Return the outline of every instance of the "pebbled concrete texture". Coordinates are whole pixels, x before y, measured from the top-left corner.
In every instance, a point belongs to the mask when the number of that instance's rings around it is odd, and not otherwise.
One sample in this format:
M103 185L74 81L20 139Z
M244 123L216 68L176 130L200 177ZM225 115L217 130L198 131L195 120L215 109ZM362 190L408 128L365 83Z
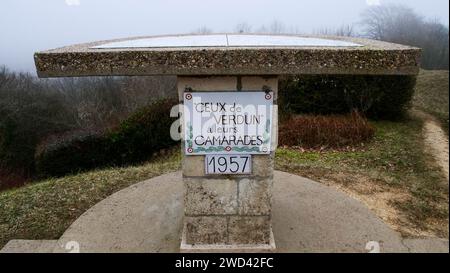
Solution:
M237 190L236 181L229 179L218 179L196 178L185 178L186 191L185 198L185 214L189 216L204 215L223 215L236 214L238 209L237 196Z
M238 210L238 214L243 215L271 215L271 205L273 182L273 178L257 179L259 180L243 178L238 183L238 193L239 191L238 200L239 205Z
M379 242L380 252L449 252L448 240L432 238L412 239L402 239L399 233L392 230L360 202L335 189L302 177L282 172L275 171L274 179L272 227L278 252L370 252L366 248L367 243L372 241ZM24 245L15 239L6 245L2 252L50 252L48 245L52 245L55 252L67 252L66 246L78 243L80 252L178 252L181 240L183 209L183 188L181 172L176 172L157 177L134 185L110 196L94 206L73 223L58 241L45 241L46 248L36 248L40 241L24 241Z
M295 47L291 46L253 47L244 46L208 47L173 47L151 48L147 47L131 48L91 48L105 43L131 41L148 37L139 37L74 45L35 53L34 58L39 77L84 76L127 75L269 75L296 74L366 74L379 75L383 74L398 75L415 75L419 72L421 50L418 48L360 38L356 38L329 36L320 36L315 38L324 38L361 44L361 47L347 47L307 46Z
M186 240L186 244L196 244L200 245L205 244L226 244L228 239L227 224L227 218L225 217L214 216L194 217L190 217L185 217L186 230L185 228Z

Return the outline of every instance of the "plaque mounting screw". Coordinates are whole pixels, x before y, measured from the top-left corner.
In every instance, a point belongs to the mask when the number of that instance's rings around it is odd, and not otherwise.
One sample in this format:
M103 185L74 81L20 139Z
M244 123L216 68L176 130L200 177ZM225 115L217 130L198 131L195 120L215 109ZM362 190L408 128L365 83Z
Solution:
M265 84L262 88L263 91L267 94L272 91L270 87L266 85Z

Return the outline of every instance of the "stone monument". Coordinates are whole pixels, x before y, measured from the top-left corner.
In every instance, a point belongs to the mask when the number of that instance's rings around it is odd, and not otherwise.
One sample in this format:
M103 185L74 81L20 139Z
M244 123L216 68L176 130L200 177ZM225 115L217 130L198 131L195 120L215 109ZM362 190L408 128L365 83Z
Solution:
M419 71L420 49L400 45L357 38L329 37L310 37L283 35L214 34L142 37L77 45L36 53L35 58L38 75L42 77L85 76L177 75L179 100L183 104L182 127L182 171L185 188L184 226L180 250L184 252L212 252L217 251L234 252L274 252L276 248L271 226L271 194L277 134L277 114L278 76L288 74L414 75Z

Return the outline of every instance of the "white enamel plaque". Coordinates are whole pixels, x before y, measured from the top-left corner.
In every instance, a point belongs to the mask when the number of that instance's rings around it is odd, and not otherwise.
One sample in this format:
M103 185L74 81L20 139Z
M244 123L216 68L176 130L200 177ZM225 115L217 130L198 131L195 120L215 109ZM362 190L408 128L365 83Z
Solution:
M234 92L184 92L184 109L183 116L185 151L185 155L224 154L269 154L271 150L272 120L273 112L273 92L255 91L243 92L245 91L238 91Z
M226 155L218 154L211 155L205 155L205 173L208 174L251 174L251 161L252 163L251 155L238 155L224 154Z

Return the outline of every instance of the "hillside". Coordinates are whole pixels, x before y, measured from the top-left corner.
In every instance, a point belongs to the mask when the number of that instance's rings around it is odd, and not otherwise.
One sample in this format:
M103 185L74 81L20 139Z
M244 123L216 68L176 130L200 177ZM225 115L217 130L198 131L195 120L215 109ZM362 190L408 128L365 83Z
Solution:
M438 118L448 135L449 121L449 71L437 70L421 70L417 80L416 91L413 101L414 108L424 111Z
M424 141L422 134L423 120L412 117L398 122L372 121L376 129L374 140L361 149L345 151L305 151L289 148L281 148L277 150L276 169L298 174L328 185L338 188L364 203L382 219L405 236L419 236L448 237L448 188L442 187L441 181L445 181L443 174L423 151ZM123 168L97 170L59 178L36 182L20 188L0 192L0 248L11 239L57 239L71 223L93 205L115 192L136 183L158 175L179 169L180 161L179 146L154 161L142 165ZM448 132L449 105L448 88L448 71L423 71L419 75L413 106L438 118L446 127Z

